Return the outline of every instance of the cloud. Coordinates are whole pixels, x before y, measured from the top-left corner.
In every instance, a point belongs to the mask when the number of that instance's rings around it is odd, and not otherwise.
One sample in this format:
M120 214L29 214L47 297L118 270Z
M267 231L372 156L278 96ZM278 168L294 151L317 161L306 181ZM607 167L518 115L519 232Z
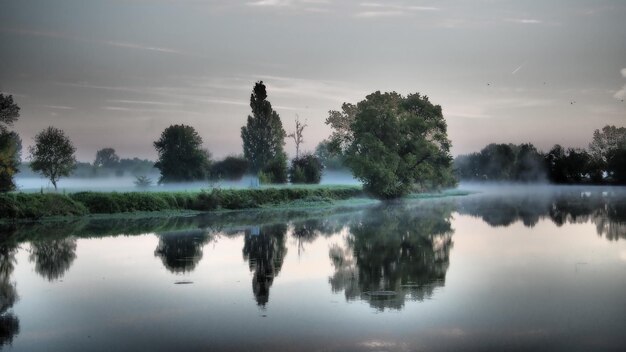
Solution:
M369 18L390 17L402 16L406 15L406 13L401 11L366 11L362 12L355 13L355 17L362 18Z
M524 24L539 24L543 23L543 21L535 19L522 19L508 18L510 19L506 19L506 21L515 23Z
M191 55L182 51L170 48L154 46L136 43L110 40L87 39L73 34L53 31L43 31L27 29L5 28L0 28L0 32L11 33L15 34L33 36L69 40L106 45L115 47L132 49L150 51L173 54L186 55Z
M364 2L359 4L360 7L368 10L363 11L359 11L354 14L355 17L360 18L369 18L392 17L405 16L411 14L412 12L425 11L436 11L441 10L436 7L420 6L397 4L388 4L372 2Z
M112 103L129 104L149 105L166 106L182 106L182 104L178 103L172 103L156 101L134 100L114 99L107 100L107 101Z
M338 81L315 80L299 78L277 76L265 75L255 75L248 80L253 81L260 79L264 81L268 87L268 91L273 92L279 95L287 95L293 97L301 97L311 99L316 99L341 103L342 102L360 100L365 96L365 92L359 89L355 88L344 82Z
M289 6L293 3L292 2L291 0L258 0L260 1L248 2L247 5L251 6L272 7L278 7Z
M626 99L626 85L623 86L623 87L614 94L614 98L619 99L617 100L622 100ZM620 70L620 72L623 78L626 78L626 68L624 68Z
M441 9L437 7L423 6L406 5L394 4L386 4L380 3L366 2L358 4L362 7L376 8L391 9L399 10L420 11L437 11Z
M109 111L125 112L148 113L153 113L176 114L199 115L203 115L203 113L196 111L183 110L167 109L160 109L156 108L150 109L138 108L134 108L115 106L105 106L100 108Z
M54 109L67 110L73 110L76 108L68 106L54 105L43 105L43 107Z

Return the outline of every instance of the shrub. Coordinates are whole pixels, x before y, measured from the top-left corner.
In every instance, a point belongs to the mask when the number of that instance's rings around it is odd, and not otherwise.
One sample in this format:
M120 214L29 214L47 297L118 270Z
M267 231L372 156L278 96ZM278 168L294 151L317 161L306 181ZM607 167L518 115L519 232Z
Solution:
M278 184L282 184L287 183L288 179L287 168L287 162L285 154L280 154L270 161L261 171L268 179L269 181L268 183ZM260 180L262 175L259 175Z
M211 166L210 178L214 180L222 179L231 180L240 180L245 174L248 169L248 161L244 157L240 156L229 156L224 159L213 164Z
M299 183L316 184L321 181L323 166L318 157L312 154L306 154L294 159L293 158L289 172L290 183Z

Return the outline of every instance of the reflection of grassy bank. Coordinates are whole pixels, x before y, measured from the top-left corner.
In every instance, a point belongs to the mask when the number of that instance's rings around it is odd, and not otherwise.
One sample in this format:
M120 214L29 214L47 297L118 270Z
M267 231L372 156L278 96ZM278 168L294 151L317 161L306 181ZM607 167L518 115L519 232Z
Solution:
M133 192L125 193L83 192L65 195L61 194L30 194L20 193L0 195L0 218L5 220L16 219L38 219L50 217L78 216L92 214L112 214L146 212L195 211L232 210L282 206L315 206L328 204L340 200L345 200L363 195L360 187L347 186L301 187L248 189L215 189L209 192Z
M221 232L225 233L236 232L251 226L255 227L274 224L282 224L293 221L307 221L311 219L328 219L338 216L344 216L364 210L360 201L354 204L350 201L339 202L331 207L322 207L287 209L271 208L240 211L220 211L182 215L174 212L153 214L124 214L66 218L62 220L31 222L8 222L0 223L1 242L6 241L18 243L28 241L62 239L67 237L84 238L93 238L107 236L129 236L150 233L160 233L195 230L199 230L211 233Z

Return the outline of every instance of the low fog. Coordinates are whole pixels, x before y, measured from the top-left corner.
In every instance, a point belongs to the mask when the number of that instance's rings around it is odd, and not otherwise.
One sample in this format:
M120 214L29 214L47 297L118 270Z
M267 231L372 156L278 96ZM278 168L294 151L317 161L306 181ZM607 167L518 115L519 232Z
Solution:
M204 189L219 188L246 188L255 187L258 183L257 177L246 175L241 179L236 181L220 180L222 181L203 181L180 183L157 184L160 175L157 173L153 173L146 176L152 181L151 186L145 187L139 187L135 184L137 177L126 175L118 177L114 176L86 178L82 177L77 177L61 178L58 183L59 192L100 191L133 192L134 191L142 192L149 191L155 192L168 191L196 191ZM54 189L52 185L48 179L37 177L16 177L16 183L20 191L27 192L53 191ZM353 177L349 171L340 171L330 170L324 172L320 184L323 185L360 185L361 183Z

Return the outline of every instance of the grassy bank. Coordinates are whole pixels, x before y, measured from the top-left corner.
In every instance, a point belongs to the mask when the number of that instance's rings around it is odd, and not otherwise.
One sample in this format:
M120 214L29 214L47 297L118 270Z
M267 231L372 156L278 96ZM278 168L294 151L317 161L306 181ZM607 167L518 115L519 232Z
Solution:
M360 187L346 186L324 187L301 187L279 188L213 190L198 192L130 192L126 193L84 192L69 194L44 194L24 193L4 194L0 195L0 220L39 219L48 217L81 216L92 214L112 214L142 212L169 211L200 211L250 209L291 204L316 203L327 201L343 200L364 195Z

